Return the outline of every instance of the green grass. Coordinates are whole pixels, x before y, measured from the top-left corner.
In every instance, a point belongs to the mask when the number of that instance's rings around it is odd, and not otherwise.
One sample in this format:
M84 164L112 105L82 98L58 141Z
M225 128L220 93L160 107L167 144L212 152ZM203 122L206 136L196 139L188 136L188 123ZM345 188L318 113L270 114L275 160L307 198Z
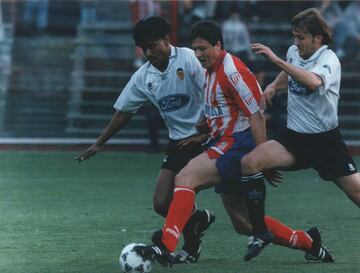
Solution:
M162 156L139 153L103 153L80 165L72 160L77 152L0 152L0 273L103 273L120 272L118 264L118 256L122 247L131 242L149 242L152 232L162 226L163 220L152 211L152 195L155 180ZM193 265L180 265L168 270L157 265L152 272L229 273L360 273L360 211L331 183L321 181L312 170L288 173L285 176L285 180L279 188L268 187L267 213L296 228L305 229L317 225L324 231L323 236L324 242L333 251L338 261L334 264L311 263L304 260L303 252L276 246L270 246L253 262L245 263L242 259L245 250L246 238L235 233L217 195L211 190L201 192L198 197L198 202L201 207L211 208L217 215L217 220L206 236L200 263ZM360 158L356 158L359 166Z

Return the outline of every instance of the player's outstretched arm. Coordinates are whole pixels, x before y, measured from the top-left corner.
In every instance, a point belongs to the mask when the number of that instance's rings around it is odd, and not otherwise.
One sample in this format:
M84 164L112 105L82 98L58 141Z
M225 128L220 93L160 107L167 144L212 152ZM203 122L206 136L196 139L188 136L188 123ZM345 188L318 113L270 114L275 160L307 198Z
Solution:
M312 72L306 71L305 69L299 68L278 57L270 48L262 44L258 43L255 43L250 46L255 55L263 55L270 61L276 65L281 69L287 74L291 76L294 80L305 86L310 90L315 91L319 86L323 85L323 81L322 81L321 77Z
M86 160L93 156L102 149L103 145L128 122L132 116L132 113L117 111L116 111L113 116L111 120L104 130L102 132L95 143L88 148L84 151L78 156L74 158L74 160L80 162L84 160Z

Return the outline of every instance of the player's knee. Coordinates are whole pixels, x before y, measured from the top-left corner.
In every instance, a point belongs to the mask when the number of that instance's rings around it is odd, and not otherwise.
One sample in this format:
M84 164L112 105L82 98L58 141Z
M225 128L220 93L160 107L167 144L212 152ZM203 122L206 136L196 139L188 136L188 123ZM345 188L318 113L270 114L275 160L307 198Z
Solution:
M241 159L241 167L242 173L243 175L247 175L255 173L261 171L260 168L260 167L255 157L250 153L251 154L248 154Z
M176 186L180 186L192 188L196 188L197 187L196 182L196 178L189 172L185 170L182 170L176 175L175 180L175 184Z
M193 159L176 175L175 180L175 185L178 186L188 187L189 188L196 189L203 186L205 184L205 180L209 177L206 174L207 171L202 169L201 166L201 161L194 159ZM206 179L203 178L206 177Z

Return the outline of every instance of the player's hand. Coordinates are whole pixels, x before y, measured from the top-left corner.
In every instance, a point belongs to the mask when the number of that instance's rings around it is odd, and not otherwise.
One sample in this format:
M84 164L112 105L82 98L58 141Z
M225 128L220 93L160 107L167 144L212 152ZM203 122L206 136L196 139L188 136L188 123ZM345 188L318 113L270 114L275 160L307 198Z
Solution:
M193 136L187 139L185 139L179 142L177 145L181 151L182 148L183 149L190 149L197 145L201 144L204 140L204 139L203 135L196 135L198 136Z
M206 119L203 119L203 120L197 123L196 126L197 131L201 134L206 134L210 132L210 128L208 126Z
M271 170L267 170L263 171L263 174L268 183L273 186L276 187L282 182L283 178L282 174L278 171L274 169L269 169Z
M251 44L250 47L253 51L255 55L262 55L264 56L272 62L275 63L279 58L270 48L262 44L258 43L253 43L255 44Z
M89 147L89 148L84 151L78 156L74 158L74 160L80 163L81 162L84 160L88 160L91 156L93 156L102 149L94 144Z
M272 106L272 99L275 95L276 94L276 90L272 84L269 84L265 89L261 97L260 102L260 107L263 111L264 110L269 106Z

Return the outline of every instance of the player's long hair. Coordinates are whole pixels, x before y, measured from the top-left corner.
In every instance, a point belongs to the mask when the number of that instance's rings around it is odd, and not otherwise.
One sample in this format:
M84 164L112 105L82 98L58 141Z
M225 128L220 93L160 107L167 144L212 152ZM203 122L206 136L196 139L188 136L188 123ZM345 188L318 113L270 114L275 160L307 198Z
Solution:
M314 36L319 35L323 36L322 43L327 45L333 42L333 36L332 31L330 27L319 11L315 8L310 8L301 12L294 16L291 22L292 27L297 30L303 31L307 31Z
M142 47L147 43L154 40L163 38L171 32L171 27L168 21L163 18L159 16L153 16L149 17L146 17L139 21L136 25L133 30L133 38L137 46Z
M201 38L209 42L209 43L214 46L219 40L221 45L221 49L224 49L223 35L222 34L221 28L216 22L209 20L203 20L194 24L191 28L191 40L193 40L197 38Z

